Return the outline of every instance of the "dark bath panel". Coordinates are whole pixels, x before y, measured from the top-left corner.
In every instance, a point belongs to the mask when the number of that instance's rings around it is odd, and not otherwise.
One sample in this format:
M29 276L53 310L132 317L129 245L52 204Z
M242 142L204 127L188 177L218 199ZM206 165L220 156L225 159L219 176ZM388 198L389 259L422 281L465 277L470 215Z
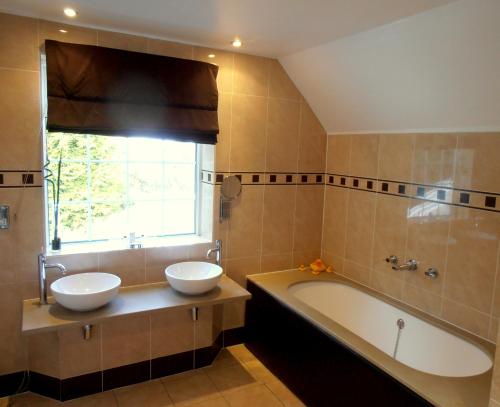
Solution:
M359 356L276 300L251 281L247 281L247 290L252 293L252 298L247 304L246 318L247 330L247 347L309 407L354 406L432 406L429 403L388 375Z

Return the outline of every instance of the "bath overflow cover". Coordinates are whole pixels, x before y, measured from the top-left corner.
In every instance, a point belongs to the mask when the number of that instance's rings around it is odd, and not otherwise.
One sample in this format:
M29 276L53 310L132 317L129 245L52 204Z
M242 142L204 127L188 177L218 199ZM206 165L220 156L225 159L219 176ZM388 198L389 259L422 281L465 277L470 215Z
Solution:
M399 329L403 329L405 325L405 321L404 320L400 318L400 319L397 320L397 325Z

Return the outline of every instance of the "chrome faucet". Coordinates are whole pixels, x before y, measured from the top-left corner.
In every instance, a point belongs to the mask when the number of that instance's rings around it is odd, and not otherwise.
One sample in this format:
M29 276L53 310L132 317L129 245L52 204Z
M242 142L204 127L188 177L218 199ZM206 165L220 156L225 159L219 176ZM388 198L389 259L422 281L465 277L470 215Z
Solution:
M66 267L60 263L52 264L46 264L46 256L43 254L38 254L38 268L39 286L39 290L40 304L44 305L48 304L47 299L47 290L46 273L46 269L51 268L55 268L59 270L62 274L66 274Z
M417 270L418 266L418 264L417 260L413 259L408 260L407 262L403 264L399 264L399 260L397 256L393 255L392 255L387 258L386 257L386 262L390 263L392 265L392 269L400 271L403 270L413 271Z
M216 254L215 259L216 264L219 266L221 265L222 249L222 241L220 240L216 240L215 243L215 248L212 248L207 251L207 255L206 256L208 260L210 258L212 253L214 253Z

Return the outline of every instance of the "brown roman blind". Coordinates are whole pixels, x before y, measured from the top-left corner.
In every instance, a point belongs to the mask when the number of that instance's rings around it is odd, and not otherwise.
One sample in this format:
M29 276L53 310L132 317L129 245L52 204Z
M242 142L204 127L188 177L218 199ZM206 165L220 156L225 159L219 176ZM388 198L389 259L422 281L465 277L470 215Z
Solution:
M73 44L47 40L45 46L47 69L47 130L52 131L105 135L146 136L209 144L216 144L219 129L217 116L218 96L216 80L219 67L208 63L94 46Z

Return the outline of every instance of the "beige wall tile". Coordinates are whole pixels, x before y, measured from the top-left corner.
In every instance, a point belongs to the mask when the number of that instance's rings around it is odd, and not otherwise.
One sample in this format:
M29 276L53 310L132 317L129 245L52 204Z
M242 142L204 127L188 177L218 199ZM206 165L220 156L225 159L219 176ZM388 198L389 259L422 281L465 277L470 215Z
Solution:
M444 319L469 331L483 337L487 337L490 320L488 315L477 311L473 309L452 301L444 299L442 305L442 313Z
M299 185L297 188L297 193L295 214L294 237L294 252L304 252L315 251L319 256L321 248L321 233L323 217L324 186L316 185Z
M494 367L492 378L491 392L491 396L493 399L500 400L500 352L496 352L495 354ZM500 335L499 337L498 335L496 343L500 343Z
M37 170L41 168L41 142L39 132L40 125L39 94L39 72L34 72L0 69L0 89L2 89L2 96L0 100L0 129L2 144L0 151L0 169L24 169Z
M86 253L84 254L58 255L53 255L47 256L47 263L60 263L64 265L68 273L94 272L98 271L98 253Z
M344 257L345 253L345 248L346 226L347 217L348 189L325 186L325 202L323 228L322 250L329 252L337 256Z
M181 310L173 310L151 314L151 357L154 358L171 355L178 353L194 350L194 342L195 328L191 316L191 309L183 309Z
M355 176L376 178L378 174L377 170L378 164L379 135L352 135L351 140L350 167L349 174Z
M60 378L64 379L89 373L96 372L101 370L101 351L100 346L101 342L100 325L93 325L92 330L92 334L90 340L84 340L81 327L64 330L57 332L59 341L60 363Z
M358 264L348 260L344 260L343 270L342 274L349 278L358 282L365 285L369 285L371 278L371 272L369 268Z
M266 186L264 194L264 210L262 242L262 254L272 254L291 253L293 249L293 222L289 221L294 217L296 193L297 189L296 186L287 185L281 186Z
M165 247L149 248L145 249L145 257L146 279L147 282L158 282L165 281L165 276L164 271L167 266L178 262L187 261L189 258L189 246L171 246L169 247Z
M141 284L145 282L145 249L136 249L132 250L111 251L99 253L99 271L118 275L122 281L122 286Z
M448 185L453 182L455 166L455 160L457 141L457 136L454 134L418 134L415 138L415 149L413 163L413 182L418 183L441 185Z
M39 20L39 43L43 44L46 39L54 40L63 42L90 45L97 45L97 30L54 22L42 20ZM60 33L61 28L67 31L66 33Z
M451 221L450 236L444 295L453 300L467 305L485 313L489 313L492 302L495 273L500 234L500 217L496 213L465 208L457 208L455 218Z
M147 39L147 52L149 53L178 58L189 59L193 59L193 51L194 47L190 45L161 40L155 39Z
M404 181L408 182L412 182L412 163L414 154L415 135L409 134L389 134L380 136L379 155L379 172L378 176L380 179Z
M232 95L223 93L219 95L218 115L219 125L219 133L217 137L217 144L215 147L215 167L216 171L222 171L227 172L230 168L231 131L231 121L232 99Z
M395 276L392 276L386 273L373 272L371 275L370 286L374 289L394 298L398 299L402 299L403 289L403 285L404 283L402 279Z
M484 134L460 134L458 137L458 143L456 159L457 160L454 184L456 188L474 189L475 190L496 192L500 192L500 184L498 176L500 172L500 160L498 160L498 151L500 151L500 133L488 133Z
M291 79L290 78L278 60L274 59L270 61L270 71L269 94L270 97L284 98L293 100L298 101L302 100L302 96Z
M376 194L357 190L349 190L349 207L347 215L347 230L345 258L366 267L370 267L372 258L371 254L373 238L373 231L375 215L375 204Z
M298 159L299 135L300 103L282 99L270 99L268 103L267 137L266 160L266 171L271 172L278 172L297 171Z
M392 255L397 255L401 263L407 260L405 257L405 248L407 236L407 213L409 200L382 194L377 194L376 199L375 219L373 241L372 268L382 274L399 279L403 279L405 274L391 269L391 265L386 262L386 258Z
M212 346L216 338L216 333L220 332L222 321L220 321L218 329L213 329L215 328L214 324L216 323L215 319L217 318L216 311L214 314L214 307L210 306L200 307L199 310L198 320L194 324L195 333L194 338L194 348L200 349ZM222 312L220 316L222 317Z
M108 31L104 31L98 30L98 45L105 47L125 50L139 52L147 52L147 39L143 37Z
M327 172L330 173L346 175L350 173L351 138L351 135L328 135L327 158Z
M445 278L447 249L451 242L448 236L450 224L450 220L454 217L455 208L451 206L442 204L437 204L420 200L411 199L408 215L408 238L406 252L406 259L418 259L419 272L415 273L406 273L405 275L407 282L436 294L440 294L442 289L443 282ZM439 273L439 279L433 280L425 277L423 272L431 267L436 268Z
M226 246L227 258L253 257L259 255L261 251L263 205L264 195L264 186L243 185L242 192L238 198L232 201L231 208L231 217L229 227L228 242Z
M102 359L103 369L108 369L128 364L136 363L150 359L150 318L143 315L138 315L111 319L102 324Z
M261 260L261 265L260 269L262 273L273 271L285 270L289 269L293 267L293 255L291 251L290 253L278 254L262 255Z
M225 269L228 276L242 287L246 287L246 275L256 274L260 273L260 257L249 257L251 258L246 258L230 259L226 260L226 265Z
M425 312L438 316L441 314L441 297L431 292L409 284L405 284L403 289L402 300L407 303L415 307L420 309Z
M313 249L304 251L293 251L293 260L292 267L297 268L303 265L307 266L315 260L321 256L321 252L320 248Z
M245 318L245 307L246 303L243 301L240 302L226 303L223 308L223 329L227 330L244 326Z
M236 93L258 96L268 96L269 90L269 84L271 60L266 58L236 53L234 55L234 83L233 91Z
M300 132L299 153L299 159L298 168L299 172L318 172L322 173L325 171L326 159L326 151L327 137L325 131L311 109L308 104L304 102L301 105Z
M217 83L219 92L227 92L229 93L233 91L233 83L234 61L234 54L229 52L210 48L198 47L194 47L194 59L214 64L218 66L219 68L217 79ZM216 56L213 58L209 58L210 53Z
M230 167L232 172L239 171L265 171L266 134L267 110L267 99L258 97L239 95L233 95L232 102L231 145Z
M5 68L11 68L31 70L39 70L38 24L36 19L29 18L0 13L0 51L0 67Z

